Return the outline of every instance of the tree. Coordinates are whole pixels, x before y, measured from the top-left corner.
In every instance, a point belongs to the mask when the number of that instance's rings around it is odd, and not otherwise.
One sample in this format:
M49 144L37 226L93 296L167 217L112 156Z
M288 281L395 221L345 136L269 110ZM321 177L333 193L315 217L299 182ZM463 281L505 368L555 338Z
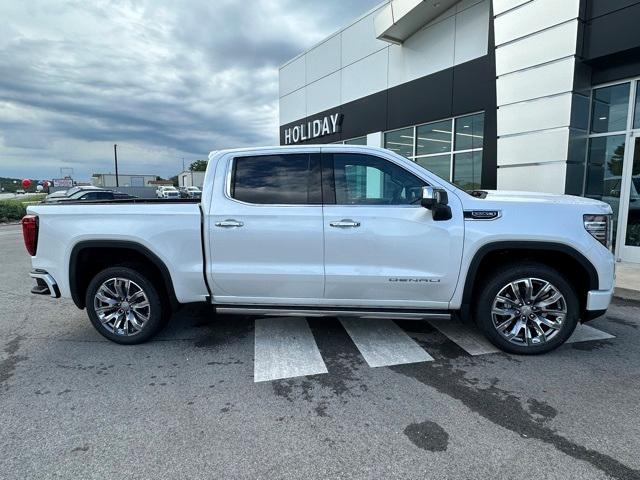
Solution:
M189 170L192 171L206 171L208 161L206 160L197 160L190 164Z

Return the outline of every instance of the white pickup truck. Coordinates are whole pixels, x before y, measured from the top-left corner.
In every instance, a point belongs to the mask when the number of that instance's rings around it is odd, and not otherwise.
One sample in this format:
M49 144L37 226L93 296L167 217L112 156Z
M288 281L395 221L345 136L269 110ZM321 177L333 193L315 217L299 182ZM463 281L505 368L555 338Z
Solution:
M137 344L154 336L179 304L209 302L220 313L289 316L356 316L370 318L413 319L457 316L474 320L492 342L509 353L546 353L566 341L578 323L602 315L610 304L614 287L614 258L610 250L612 210L608 204L580 197L547 194L491 191L464 192L404 157L387 150L363 146L331 145L228 150L210 154L201 201L130 200L30 206L23 222L25 244L32 258L34 293L72 298L78 308L86 308L93 326L108 339L123 344Z

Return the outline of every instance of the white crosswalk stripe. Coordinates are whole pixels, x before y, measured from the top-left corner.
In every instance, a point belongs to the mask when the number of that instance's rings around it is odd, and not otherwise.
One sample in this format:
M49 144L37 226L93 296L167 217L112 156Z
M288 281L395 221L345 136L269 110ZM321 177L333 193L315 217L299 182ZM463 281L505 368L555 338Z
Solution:
M306 319L302 318L267 318L255 320L255 348L254 381L259 382L302 376L327 373L327 369Z
M500 350L488 341L479 329L472 325L468 325L456 319L448 320L429 320L429 323L437 329L443 334L471 355L475 356L499 352ZM572 335L565 343L574 343L615 338L614 336L602 331L588 325L579 324Z
M377 319L341 318L340 321L370 367L377 367L430 361L435 360L411 338L407 333L391 320Z
M254 381L258 382L327 373L327 368L306 319L300 318L268 318L255 320L255 348ZM429 338L424 334L409 334L392 320L376 319L341 318L340 322L362 356L370 367L379 367L433 361L433 357L411 337L420 338ZM475 356L501 352L498 348L491 344L475 326L466 324L456 319L442 319L427 322L470 355ZM567 343L572 343L610 339L615 337L608 333L587 325L579 325Z
M474 356L499 352L500 350L487 340L481 332L473 326L468 325L457 319L451 318L452 319L433 320L429 320L430 324L468 353Z
M615 338L615 336L587 325L579 324L576 329L572 335L567 341L566 343L575 343L589 341L610 339Z

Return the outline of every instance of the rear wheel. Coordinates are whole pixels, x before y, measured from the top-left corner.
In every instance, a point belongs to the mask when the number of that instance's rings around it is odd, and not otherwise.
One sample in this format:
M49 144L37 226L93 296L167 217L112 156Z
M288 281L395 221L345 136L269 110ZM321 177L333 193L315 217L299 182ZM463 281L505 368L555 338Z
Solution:
M89 317L93 325L100 334L112 341L122 344L137 344L145 342L155 335L163 326L163 318L164 306L158 290L146 275L132 268L123 266L109 268L102 271L93 278L88 287L85 302Z
M528 263L509 265L493 273L478 296L475 309L476 321L490 341L503 350L511 353L524 354L536 354L548 352L563 344L575 330L579 317L579 303L574 289L560 273L544 264Z

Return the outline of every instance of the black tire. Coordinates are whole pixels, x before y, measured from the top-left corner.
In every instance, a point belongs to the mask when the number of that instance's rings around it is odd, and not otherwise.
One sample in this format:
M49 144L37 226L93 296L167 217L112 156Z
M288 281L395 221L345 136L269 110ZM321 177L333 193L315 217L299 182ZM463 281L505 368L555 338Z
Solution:
M146 342L158 333L164 325L168 314L166 302L163 301L157 288L143 269L132 266L114 266L106 269L98 273L91 281L87 289L85 303L90 321L98 332L106 338L116 343L127 345L133 345ZM124 319L117 325L103 324L96 309L94 301L99 290L104 283L115 278L129 280L136 286L131 288L137 293L138 289L142 290L147 299L148 307L142 307L142 310L137 310L138 314L142 314L149 318L142 322L140 316L134 316L136 322L140 322L142 326L137 332L132 332L135 328L133 324L123 325ZM135 310L132 308L127 311Z
M556 270L546 265L534 262L508 264L490 273L481 280L485 285L476 297L474 315L476 322L488 339L499 348L509 353L531 355L549 352L563 344L573 333L579 320L580 312L579 302L575 290L563 275ZM526 328L518 331L522 333L523 341L517 336L512 342L497 330L492 313L494 301L499 293L511 283L526 278L539 279L550 283L564 298L564 304L566 308L566 315L560 315L562 322L554 322L558 319L553 317L554 323L560 323L560 328L555 328L552 336L539 336L545 338L544 342L526 344L524 339ZM507 303L500 304L502 308L512 310L511 314L518 313L513 324L509 324L506 330L513 331L511 325L515 326L515 322L523 318L520 314L524 312L519 308L526 309L527 314L539 320L540 307L537 307L538 313L529 311L536 303L532 301L532 306L524 306L525 302L519 303L511 302L512 306ZM532 320L526 319L527 325L533 339L539 337ZM496 317L497 322L508 321L510 315ZM542 283L534 282L534 292L536 284L542 290ZM520 286L526 289L526 284L521 282ZM547 326L542 324L542 329L546 332ZM509 297L517 298L515 294Z

